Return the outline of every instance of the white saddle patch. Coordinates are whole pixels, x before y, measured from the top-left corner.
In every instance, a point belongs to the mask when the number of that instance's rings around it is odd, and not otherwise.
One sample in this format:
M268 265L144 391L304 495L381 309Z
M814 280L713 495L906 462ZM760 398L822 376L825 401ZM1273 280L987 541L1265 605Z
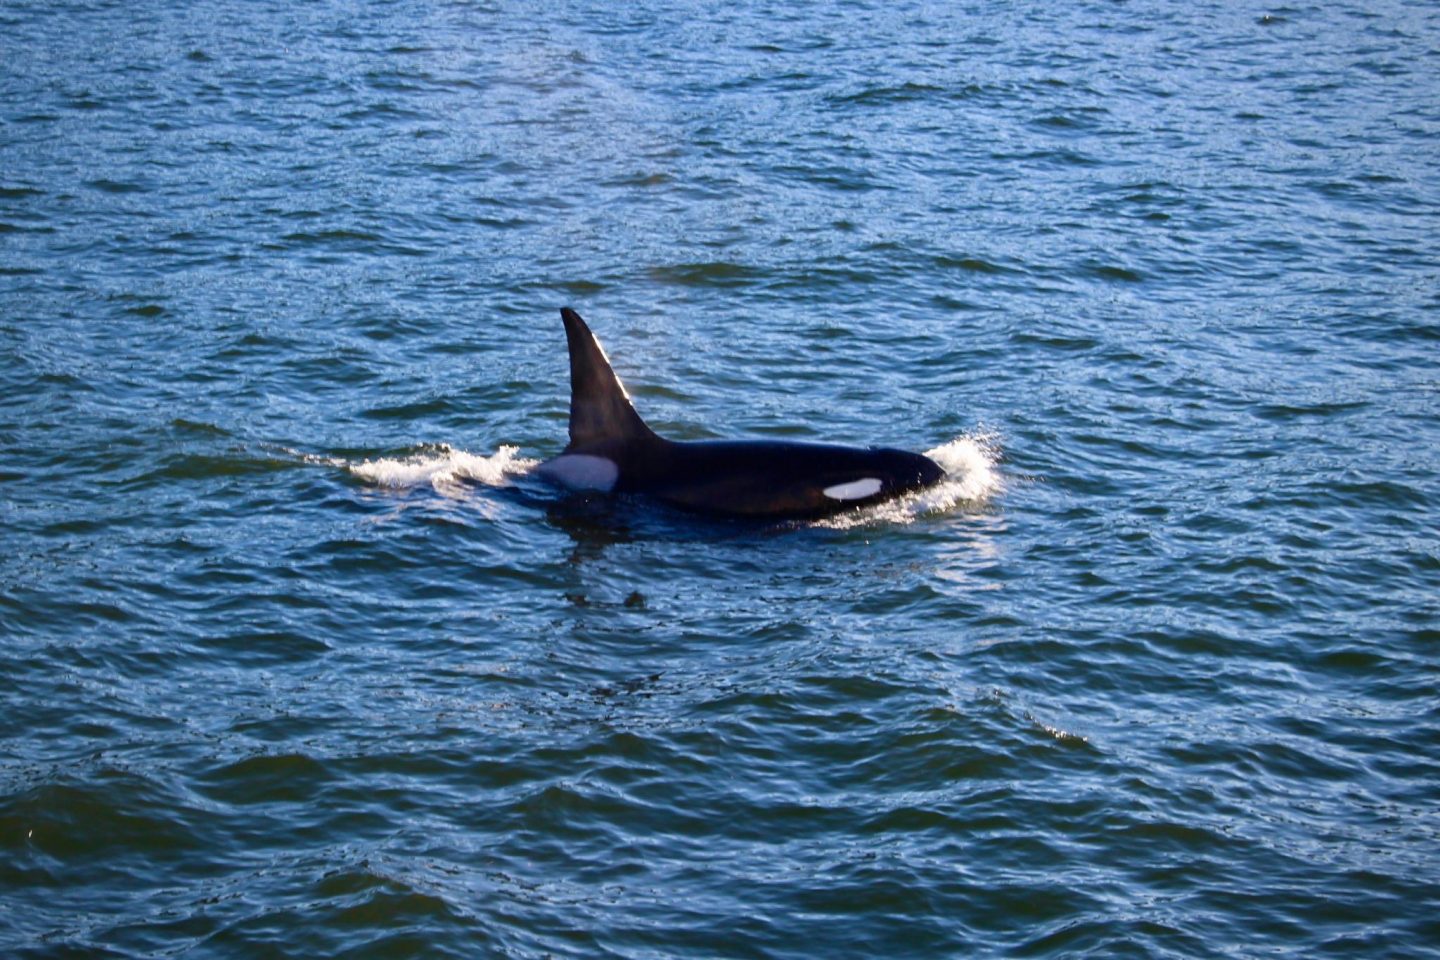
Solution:
M878 478L868 477L861 479L824 488L822 492L825 496L835 500L854 500L867 498L879 492L882 486L882 481Z
M553 480L572 490L609 491L614 487L618 479L619 470L616 462L604 457L581 454L565 454L542 464L538 469L541 475Z

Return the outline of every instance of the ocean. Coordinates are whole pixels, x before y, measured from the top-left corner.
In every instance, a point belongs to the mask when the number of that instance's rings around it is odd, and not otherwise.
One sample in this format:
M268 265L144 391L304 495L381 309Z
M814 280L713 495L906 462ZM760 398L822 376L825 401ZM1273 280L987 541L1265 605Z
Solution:
M1440 8L1430 3L882 3L132 2L0 2L0 955L19 958L455 957L459 958L1438 957L1440 949ZM930 451L949 473L937 489L821 522L738 523L691 516L639 498L566 495L531 472L565 446L570 389L560 306L587 317L645 420L666 437L810 440Z

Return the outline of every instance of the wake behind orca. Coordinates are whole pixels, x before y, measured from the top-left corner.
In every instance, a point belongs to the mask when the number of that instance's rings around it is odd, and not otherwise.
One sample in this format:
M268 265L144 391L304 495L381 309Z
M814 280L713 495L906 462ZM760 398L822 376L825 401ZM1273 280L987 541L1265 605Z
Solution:
M569 444L560 455L540 465L538 474L572 490L644 494L681 509L718 516L761 519L813 519L874 504L935 484L945 476L945 470L926 456L901 450L773 440L671 441L656 435L639 416L599 344L579 314L567 307L560 310L568 341L571 377Z

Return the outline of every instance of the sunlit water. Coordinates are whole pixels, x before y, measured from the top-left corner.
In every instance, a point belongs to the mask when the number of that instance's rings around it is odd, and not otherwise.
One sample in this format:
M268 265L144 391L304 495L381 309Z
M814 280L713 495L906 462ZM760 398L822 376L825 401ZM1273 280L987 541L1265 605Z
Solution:
M0 955L27 957L436 957L1436 956L1440 918L1440 455L1440 10L1432 4L500 5L401 3L0 3ZM928 450L949 473L934 490L819 524L746 525L697 519L641 500L563 497L531 472L565 445L569 377L558 307L587 316L646 419L665 436L793 438Z

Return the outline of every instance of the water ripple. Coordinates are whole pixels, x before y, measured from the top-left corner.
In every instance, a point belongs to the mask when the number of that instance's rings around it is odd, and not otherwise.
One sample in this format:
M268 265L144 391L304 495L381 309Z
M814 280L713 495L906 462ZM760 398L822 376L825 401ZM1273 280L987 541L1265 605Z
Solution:
M404 1L358 8L210 0L199 6L9 5L0 106L0 890L6 955L751 956L1436 956L1436 911L1436 507L1436 114L1426 81L1440 24L1426 6L1399 2L1236 13L1221 6L838 6L507 10ZM929 449L950 475L935 491L825 523L763 527L703 522L638 501L561 497L529 472L564 446L569 372L554 308L570 302L594 318L643 415L675 437L779 436Z

